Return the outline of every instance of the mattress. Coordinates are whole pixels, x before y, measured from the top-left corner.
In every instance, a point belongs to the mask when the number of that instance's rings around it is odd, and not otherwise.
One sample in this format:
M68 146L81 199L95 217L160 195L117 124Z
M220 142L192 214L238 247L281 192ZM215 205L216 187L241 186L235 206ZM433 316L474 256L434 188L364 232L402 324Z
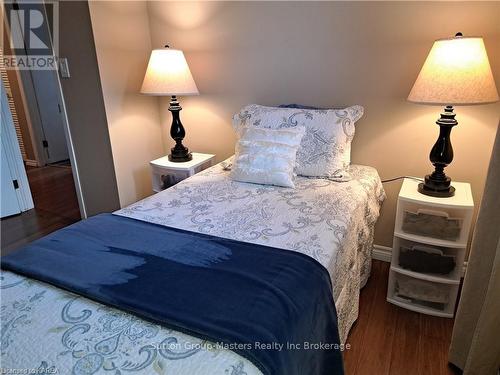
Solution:
M162 225L300 252L309 255L321 263L329 271L338 315L341 341L345 342L348 332L358 313L359 291L369 277L374 226L379 214L380 205L385 196L378 174L374 168L355 165L351 166L352 181L342 183L319 179L297 177L295 189L233 182L219 164L170 188L116 212L115 214ZM13 369L42 369L46 372L56 369L60 373L89 374L120 374L127 372L142 374L260 374L259 370L250 362L226 348L147 322L127 313L105 306L48 285L7 272L2 272L2 297L1 317L2 321L2 367Z

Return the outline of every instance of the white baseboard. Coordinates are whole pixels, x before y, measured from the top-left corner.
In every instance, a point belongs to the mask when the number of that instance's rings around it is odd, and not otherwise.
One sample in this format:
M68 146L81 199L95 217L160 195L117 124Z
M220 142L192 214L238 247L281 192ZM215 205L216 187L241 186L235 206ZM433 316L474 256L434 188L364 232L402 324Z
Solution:
M390 247L379 245L374 244L373 246L372 253L372 258L378 260L387 262L391 262L392 254L392 248Z
M375 244L373 245L372 254L372 259L374 259L386 262L391 262L392 256L392 248L390 247ZM467 265L467 261L464 261L463 267L463 271L462 276L464 276L466 271Z
M24 160L25 165L34 167L38 167L39 165L38 161L34 160L26 159L28 160Z

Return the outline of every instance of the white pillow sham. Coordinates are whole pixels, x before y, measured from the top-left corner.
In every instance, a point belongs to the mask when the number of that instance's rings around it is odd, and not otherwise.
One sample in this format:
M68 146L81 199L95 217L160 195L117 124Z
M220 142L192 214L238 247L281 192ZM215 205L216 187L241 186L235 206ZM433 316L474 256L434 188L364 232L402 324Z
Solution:
M296 162L296 154L306 130L302 127L297 127L286 129L270 129L251 127L241 127L239 130L239 139L236 145L234 158L230 176L235 181L245 182L268 185L273 185L294 188L294 169Z
M316 110L310 109L285 108L269 107L252 104L241 109L239 113L233 116L233 126L237 132L244 126L276 129L291 128L299 126L305 127L305 133L297 153L296 173L303 176L327 178L338 181L345 181L350 180L348 169L350 164L351 143L355 132L355 122L361 118L364 110L362 106L357 105L342 109L320 109Z

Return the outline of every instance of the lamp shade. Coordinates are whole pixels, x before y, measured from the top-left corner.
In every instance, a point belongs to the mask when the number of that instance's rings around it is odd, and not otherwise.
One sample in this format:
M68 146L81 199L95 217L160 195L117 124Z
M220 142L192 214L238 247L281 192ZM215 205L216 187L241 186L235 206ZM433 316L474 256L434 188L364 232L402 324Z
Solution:
M450 39L443 39L435 41L433 46L408 97L408 101L426 104L453 105L465 105L480 104L496 102L499 98L483 41L481 37L466 37L458 36Z
M142 86L141 93L149 95L163 96L180 95L178 96L198 95L199 93L185 58L183 52L179 50L166 48L162 49L156 49L152 51Z

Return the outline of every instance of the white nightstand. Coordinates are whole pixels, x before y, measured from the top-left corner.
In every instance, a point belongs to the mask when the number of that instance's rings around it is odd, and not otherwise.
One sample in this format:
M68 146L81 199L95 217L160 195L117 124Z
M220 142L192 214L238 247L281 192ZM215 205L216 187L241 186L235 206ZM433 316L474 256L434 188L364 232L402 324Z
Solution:
M196 153L192 152L192 160L185 162L173 162L169 161L167 156L154 160L150 162L152 178L152 183L153 191L159 192L213 165L215 159L215 155L209 154Z
M404 179L398 198L397 210L387 297L387 301L410 310L432 315L453 318L469 235L474 206L470 185L467 183L451 182L456 189L455 196L448 198L436 198L422 194L417 191L419 181L411 179Z

